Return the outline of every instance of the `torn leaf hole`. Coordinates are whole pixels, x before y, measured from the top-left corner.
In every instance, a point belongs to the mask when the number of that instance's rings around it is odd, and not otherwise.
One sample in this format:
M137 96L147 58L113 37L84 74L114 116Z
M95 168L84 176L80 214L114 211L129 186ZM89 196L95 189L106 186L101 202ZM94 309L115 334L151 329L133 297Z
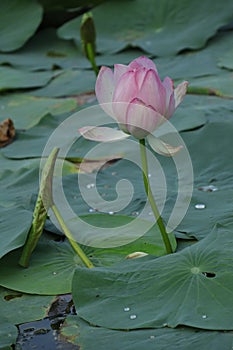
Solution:
M212 278L216 277L216 274L212 272L202 272L203 275L208 278Z
M9 301L13 299L22 297L22 294L13 294L15 295L11 294L7 294L9 295L4 296L4 300Z

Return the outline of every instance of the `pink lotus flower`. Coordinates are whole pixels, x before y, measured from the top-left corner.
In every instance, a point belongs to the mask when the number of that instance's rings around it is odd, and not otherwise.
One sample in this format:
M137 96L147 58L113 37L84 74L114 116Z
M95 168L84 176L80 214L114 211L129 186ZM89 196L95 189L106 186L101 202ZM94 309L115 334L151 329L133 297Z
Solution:
M154 63L148 58L141 56L131 62L128 66L120 64L115 64L114 69L114 73L109 67L102 67L97 78L96 85L96 95L101 108L118 122L119 126L122 131L103 127L85 127L78 130L85 138L96 141L112 141L122 139L131 135L138 139L142 139L146 137L152 148L159 153L167 155L173 155L172 146L167 145L160 140L151 135L161 124L172 116L176 108L182 101L186 93L188 82L184 81L174 89L173 82L169 77L166 77L163 82L161 81ZM178 151L176 146L174 153Z

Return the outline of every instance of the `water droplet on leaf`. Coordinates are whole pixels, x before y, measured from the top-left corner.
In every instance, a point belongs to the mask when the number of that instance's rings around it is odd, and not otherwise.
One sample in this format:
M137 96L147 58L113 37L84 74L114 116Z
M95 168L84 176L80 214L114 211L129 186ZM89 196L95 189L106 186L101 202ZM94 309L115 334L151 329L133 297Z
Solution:
M201 203L200 204L196 204L195 207L195 209L205 209L206 207L206 205Z
M206 186L202 186L197 189L204 192L214 192L218 190L218 188L216 186L212 185L208 185Z
M124 310L126 312L130 311L130 308L129 307L125 307Z
M96 187L95 186L95 184L93 183L91 183L86 186L88 190L89 189Z
M132 315L130 315L130 319L133 320L137 318L138 317L134 314Z

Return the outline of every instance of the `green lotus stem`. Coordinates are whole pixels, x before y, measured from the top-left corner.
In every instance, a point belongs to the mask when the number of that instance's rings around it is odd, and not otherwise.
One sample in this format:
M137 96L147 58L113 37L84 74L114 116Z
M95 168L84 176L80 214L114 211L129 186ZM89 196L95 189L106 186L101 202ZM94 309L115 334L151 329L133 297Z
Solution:
M167 254L171 254L172 253L172 249L171 244L162 219L159 212L155 201L152 192L149 180L148 173L148 167L146 149L145 143L145 139L141 139L140 141L139 139L140 147L141 160L142 164L143 176L145 190L153 212L155 218L159 227L160 231L166 250Z
M95 53L93 49L93 45L90 43L89 42L86 46L87 56L92 66L92 68L96 75L97 76L99 72L99 69L96 63L95 57Z
M58 209L54 203L51 207L52 210L58 221L60 226L75 252L76 252L85 265L89 268L93 268L94 266L92 263L81 248L78 244L73 238L72 234L66 225Z

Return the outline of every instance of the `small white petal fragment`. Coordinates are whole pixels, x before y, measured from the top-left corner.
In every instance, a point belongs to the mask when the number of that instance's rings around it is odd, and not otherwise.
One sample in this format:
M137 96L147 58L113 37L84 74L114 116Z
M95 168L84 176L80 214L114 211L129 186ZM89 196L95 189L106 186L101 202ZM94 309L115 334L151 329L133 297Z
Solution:
M122 131L106 127L84 126L86 127L81 128L78 130L82 136L86 139L99 142L109 142L122 140L127 138L131 135L128 135Z
M147 253L143 252L135 252L133 253L132 253L126 256L126 259L130 259L139 258L149 255Z
M175 147L168 144L162 141L161 139L157 138L151 134L147 136L147 139L149 144L154 151L161 155L171 157L173 156L181 150L183 146L177 146Z

